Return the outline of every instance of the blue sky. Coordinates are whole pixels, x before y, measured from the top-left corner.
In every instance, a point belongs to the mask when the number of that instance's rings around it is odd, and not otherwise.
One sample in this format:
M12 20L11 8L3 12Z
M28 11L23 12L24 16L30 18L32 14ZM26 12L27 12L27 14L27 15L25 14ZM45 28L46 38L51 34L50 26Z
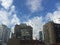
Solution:
M43 31L43 25L49 21L53 21L55 23L59 23L60 25L60 0L0 0L0 24L2 24L6 25L11 28L11 32L15 33L14 32L14 28L17 23L18 25L22 23L27 23L25 24L29 25L33 27L33 39L39 38L39 31Z
M41 30L41 31L43 26L42 25L45 24L46 22L51 21L52 19L48 19L47 16L49 16L50 14L48 15L48 13L54 13L57 10L58 7L57 6L58 5L60 9L60 0L30 0L28 1L28 0L15 0L13 4L16 6L17 16L18 16L18 18L20 18L21 22L26 22L27 21L34 29L33 28L34 32L33 32L34 34L33 33L34 37L38 36L38 32ZM54 14L51 14L55 16ZM49 17L51 18L52 16ZM41 17L43 18L41 19ZM38 20L36 21L36 20ZM41 21L41 20L43 20ZM31 21L31 23L30 22ZM34 22L36 22L34 23ZM32 24L34 24L32 25ZM35 36L35 35L37 35ZM60 15L60 14L59 14ZM60 18L60 17L59 17ZM53 20L54 20L54 19ZM29 20L30 20L30 21ZM58 22L58 21L57 21ZM34 25L35 24L35 25ZM36 31L35 30L36 30ZM38 38L38 37L37 38Z
M17 16L22 19L20 20L22 21L26 20L24 19L29 20L24 17L24 16L31 18L35 17L36 16L43 16L43 17L49 12L54 12L56 9L56 3L60 3L60 0L44 0L40 1L43 2L41 4L43 8L43 10L39 10L32 13L26 4L27 2L27 0L14 0L14 3L12 3L16 6ZM30 16L31 17L29 17L29 16Z

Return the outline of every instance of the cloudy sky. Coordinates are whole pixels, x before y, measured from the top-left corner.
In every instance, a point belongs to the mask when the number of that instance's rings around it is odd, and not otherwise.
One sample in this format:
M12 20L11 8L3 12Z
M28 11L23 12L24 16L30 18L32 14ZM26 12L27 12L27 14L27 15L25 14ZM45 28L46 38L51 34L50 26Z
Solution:
M43 30L43 26L46 22L50 21L54 21L56 23L60 23L60 0L0 0L0 24L3 24L8 26L11 27L12 30L10 31L14 32L13 28L14 30L14 26L15 24L26 23L28 25L32 26L33 28L33 36L34 40L36 38L38 38L38 32Z

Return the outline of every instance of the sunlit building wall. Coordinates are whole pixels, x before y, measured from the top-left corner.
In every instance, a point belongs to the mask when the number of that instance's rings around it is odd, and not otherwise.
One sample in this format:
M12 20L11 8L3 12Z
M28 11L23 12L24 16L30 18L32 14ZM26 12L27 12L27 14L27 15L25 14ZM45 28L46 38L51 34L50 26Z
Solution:
M44 35L44 39L45 43L49 43L52 44L56 43L60 43L60 24L58 24L53 22L50 22L46 23L43 27Z

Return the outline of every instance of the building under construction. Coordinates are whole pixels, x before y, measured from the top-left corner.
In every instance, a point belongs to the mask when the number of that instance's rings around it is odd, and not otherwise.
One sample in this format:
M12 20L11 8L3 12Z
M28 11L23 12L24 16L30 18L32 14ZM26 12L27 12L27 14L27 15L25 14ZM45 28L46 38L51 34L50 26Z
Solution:
M60 44L60 24L57 24L53 22L50 22L46 23L43 27L44 37L44 41L46 45L53 44L59 45L58 44L60 45L59 42Z

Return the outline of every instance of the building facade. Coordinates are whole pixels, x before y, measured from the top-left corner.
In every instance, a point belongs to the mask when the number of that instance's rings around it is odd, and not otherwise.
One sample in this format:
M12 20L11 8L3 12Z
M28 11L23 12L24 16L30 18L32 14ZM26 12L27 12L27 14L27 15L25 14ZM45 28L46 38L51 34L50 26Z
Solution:
M10 36L10 28L9 28L6 26L2 24L1 26L0 24L0 43L4 43L8 42L8 40Z
M21 40L31 40L32 38L32 27L30 26L25 25L27 24L21 24L19 25L15 25L15 27L14 31L15 29L14 33L16 36L16 38L19 38Z
M48 44L60 43L60 24L57 24L53 22L49 22L47 23L43 26L44 38L45 43Z

